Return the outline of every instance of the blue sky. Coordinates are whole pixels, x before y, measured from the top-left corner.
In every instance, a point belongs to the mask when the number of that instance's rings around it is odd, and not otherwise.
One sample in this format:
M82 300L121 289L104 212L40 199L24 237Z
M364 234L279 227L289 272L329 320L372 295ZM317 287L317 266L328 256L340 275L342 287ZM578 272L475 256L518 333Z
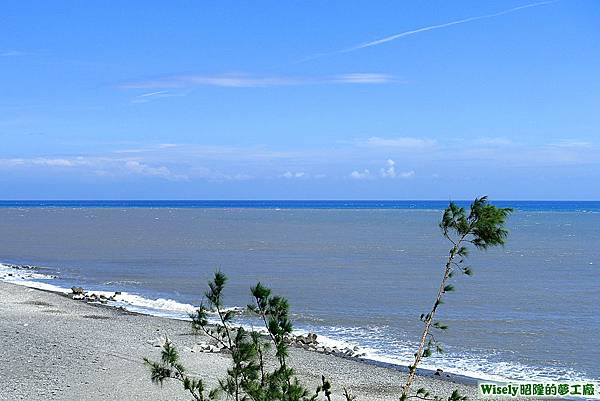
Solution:
M4 1L0 17L0 199L460 199L485 193L495 199L600 199L600 2L592 0L529 1L345 1L319 1L180 1L76 2Z

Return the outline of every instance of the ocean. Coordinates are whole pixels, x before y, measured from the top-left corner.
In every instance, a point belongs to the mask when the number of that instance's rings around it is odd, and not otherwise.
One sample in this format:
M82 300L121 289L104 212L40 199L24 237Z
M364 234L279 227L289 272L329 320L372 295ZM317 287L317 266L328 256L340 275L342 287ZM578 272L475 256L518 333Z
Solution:
M405 365L409 363L421 330L419 316L431 307L450 245L441 237L438 225L446 201L0 201L0 278L25 285L64 291L74 285L97 291L123 291L123 296L117 304L131 310L182 319L198 304L214 271L218 268L230 277L225 299L228 306L244 306L251 302L249 287L260 281L289 299L296 330L317 333L323 341L360 346L367 359ZM475 273L473 277L457 276L453 281L457 291L448 295L437 316L451 328L437 335L447 352L427 359L422 367L447 371L478 378L541 381L559 380L600 381L600 324L598 309L600 302L600 202L500 201L493 204L516 208L507 225L511 232L505 247L482 252L473 251L468 260ZM6 264L30 265L36 268L16 271ZM240 317L240 324L255 325L250 317Z

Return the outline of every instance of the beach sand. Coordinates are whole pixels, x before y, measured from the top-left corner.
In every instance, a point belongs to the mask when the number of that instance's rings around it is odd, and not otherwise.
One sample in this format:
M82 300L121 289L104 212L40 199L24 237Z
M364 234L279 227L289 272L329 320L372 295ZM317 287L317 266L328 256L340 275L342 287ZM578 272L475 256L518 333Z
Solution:
M0 389L0 400L168 400L173 401L190 399L179 383L167 382L161 387L151 383L148 370L142 363L142 358L160 359L160 348L155 346L155 341L166 334L178 349L188 371L197 374L213 386L231 363L228 355L220 353L200 353L191 351L193 344L207 340L192 334L189 322L130 313L118 309L88 304L62 295L0 282L0 375L2 382ZM319 382L322 374L331 379L335 393L334 400L342 400L341 389L347 386L357 397L357 401L385 401L398 399L405 374L393 368L375 366L362 362L295 348L290 349L290 363L311 391ZM454 383L457 378L419 377L413 389L423 386L446 398L456 387L471 399L480 399L474 384Z

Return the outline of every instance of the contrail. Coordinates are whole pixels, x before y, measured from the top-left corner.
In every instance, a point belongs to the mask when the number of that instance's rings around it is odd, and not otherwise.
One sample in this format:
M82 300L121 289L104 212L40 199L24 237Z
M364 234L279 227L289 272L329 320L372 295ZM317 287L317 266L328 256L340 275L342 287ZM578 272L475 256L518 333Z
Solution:
M545 1L533 3L504 10L499 12L466 18L441 24L424 27L413 30L407 31L389 36L376 40L364 43L348 48L328 53L320 53L310 57L308 57L299 61L300 63L319 58L329 55L352 52L358 50L383 44L394 40L424 32L448 27L474 21L491 18L515 12L521 10L529 8L541 6L558 2L560 0L552 0L548 1Z
M434 25L400 33L380 39L362 44L346 49L341 50L338 52L349 52L369 47L375 46L401 38L423 32L447 27L483 19L491 18L515 12L523 9L541 6L557 2L559 0L553 0L549 1L544 1L521 6L490 14L482 15L437 25Z

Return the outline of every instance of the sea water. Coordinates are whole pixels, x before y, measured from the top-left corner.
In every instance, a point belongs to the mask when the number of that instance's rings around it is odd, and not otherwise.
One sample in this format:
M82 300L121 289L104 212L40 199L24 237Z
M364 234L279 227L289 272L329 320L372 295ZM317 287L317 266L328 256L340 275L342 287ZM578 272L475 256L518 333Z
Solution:
M360 346L368 359L409 365L422 327L418 316L431 308L450 246L442 237L437 225L446 202L430 201L0 201L0 262L34 265L36 269L16 270L0 266L0 279L64 292L74 284L89 290L124 292L118 304L137 311L183 319L198 305L214 271L219 269L230 277L225 297L227 306L243 306L251 302L249 287L260 281L289 299L296 330L315 332L326 341ZM451 328L437 336L447 351L426 360L425 367L490 379L565 380L600 380L600 202L497 202L516 209L509 221L510 236L505 247L482 252L473 251L468 261L476 275L454 277L456 292L448 294L437 316Z

